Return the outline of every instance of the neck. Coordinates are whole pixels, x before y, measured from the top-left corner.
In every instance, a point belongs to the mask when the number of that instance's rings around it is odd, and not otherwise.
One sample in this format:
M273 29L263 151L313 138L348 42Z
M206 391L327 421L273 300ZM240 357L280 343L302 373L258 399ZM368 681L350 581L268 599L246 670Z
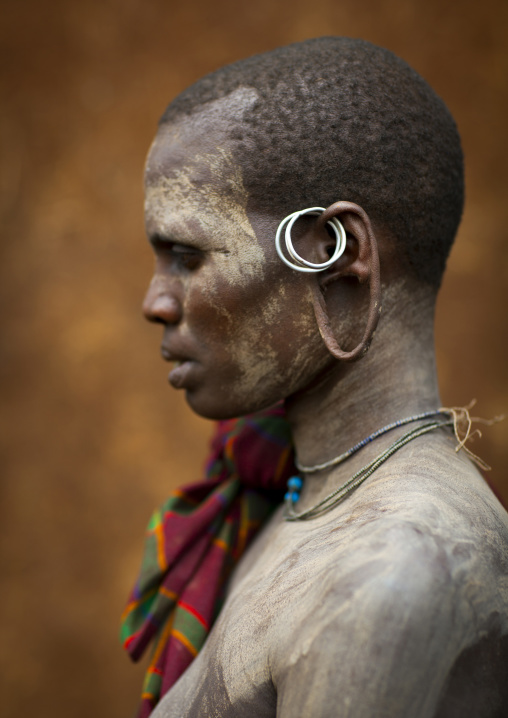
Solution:
M439 408L440 402L434 354L432 330L415 332L413 336L406 330L399 327L398 331L385 329L377 335L368 354L356 363L348 364L337 364L322 377L316 385L299 395L291 397L286 404L287 416L291 426L297 455L301 464L312 465L324 462L344 452L370 434L390 423L410 416Z

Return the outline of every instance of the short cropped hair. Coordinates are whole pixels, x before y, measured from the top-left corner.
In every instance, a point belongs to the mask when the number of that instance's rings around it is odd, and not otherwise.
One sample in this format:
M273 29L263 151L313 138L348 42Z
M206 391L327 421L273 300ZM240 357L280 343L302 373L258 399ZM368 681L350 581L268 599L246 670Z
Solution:
M371 217L395 237L413 276L438 288L462 214L464 198L463 156L457 127L445 104L416 71L391 52L363 40L340 37L323 37L293 44L228 65L204 77L182 93L170 104L161 119L161 123L171 122L198 111L206 103L226 96L240 87L254 88L258 97L231 130L234 158L242 168L244 184L249 194L249 206L282 218L291 212L311 206L327 206L338 200L352 201L363 207Z

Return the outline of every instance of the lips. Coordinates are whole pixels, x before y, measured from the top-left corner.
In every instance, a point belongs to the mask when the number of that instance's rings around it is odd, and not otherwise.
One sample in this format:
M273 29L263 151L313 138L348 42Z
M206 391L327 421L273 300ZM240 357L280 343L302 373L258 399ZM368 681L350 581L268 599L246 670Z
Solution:
M177 365L169 372L168 379L169 383L175 388L189 388L189 375L192 371L194 363L190 360L175 364Z
M171 362L174 365L168 376L169 383L175 388L186 388L188 385L188 380L189 374L192 370L195 363L194 361L170 349L167 346L161 345L161 354L165 361Z

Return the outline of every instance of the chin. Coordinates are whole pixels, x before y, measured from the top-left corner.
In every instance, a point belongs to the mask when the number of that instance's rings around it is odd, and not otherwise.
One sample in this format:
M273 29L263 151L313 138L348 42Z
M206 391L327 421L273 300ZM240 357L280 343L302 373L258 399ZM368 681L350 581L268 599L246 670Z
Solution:
M242 401L240 398L236 399L230 396L207 396L198 391L186 390L186 399L187 403L194 413L203 418L216 421L226 420L236 418L267 409L271 407L280 401L282 397L272 398L263 400L253 401L252 396L248 400Z

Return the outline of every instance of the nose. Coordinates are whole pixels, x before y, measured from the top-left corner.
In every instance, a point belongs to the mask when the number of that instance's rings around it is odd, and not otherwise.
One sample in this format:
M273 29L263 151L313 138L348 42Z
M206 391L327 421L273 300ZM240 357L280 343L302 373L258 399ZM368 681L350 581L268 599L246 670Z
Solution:
M142 307L143 314L148 321L166 324L176 324L182 319L182 314L181 303L173 290L164 282L158 276L154 276L150 284L144 299Z

